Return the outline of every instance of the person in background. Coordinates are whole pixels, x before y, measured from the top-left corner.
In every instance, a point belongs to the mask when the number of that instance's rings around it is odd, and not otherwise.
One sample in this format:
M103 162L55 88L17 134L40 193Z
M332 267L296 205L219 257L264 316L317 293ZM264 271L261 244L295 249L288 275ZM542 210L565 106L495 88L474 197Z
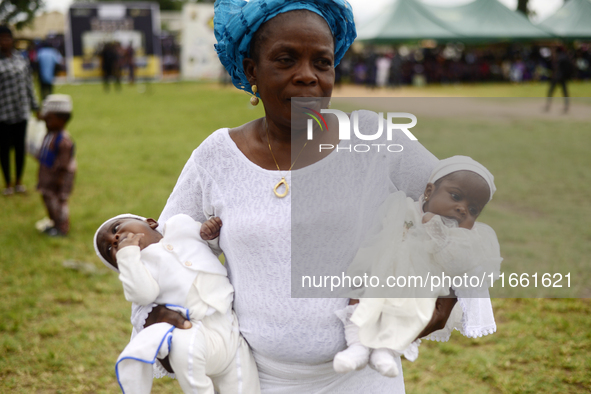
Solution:
M550 81L550 87L547 96L547 100L545 108L545 112L549 111L553 94L557 84L559 84L562 88L564 99L564 105L563 112L567 114L569 107L569 96L567 87L567 83L571 76L573 68L572 64L566 51L561 45L552 53L551 67L552 75Z
M69 215L68 198L71 193L76 170L76 162L74 156L74 144L69 134L64 128L70 119L73 105L70 95L55 94L47 96L43 104L41 115L47 125L47 134L44 139L38 158L40 163L38 184L37 189L41 194L49 216L54 225L43 232L53 237L68 235L69 227Z
M124 67L126 67L128 71L129 84L134 84L135 80L135 51L133 47L133 43L130 41L128 46L124 50Z
M28 47L27 52L27 57L29 61L30 67L32 71L32 75L34 75L38 74L38 67L37 54L38 50L34 42L31 42Z
M104 86L104 89L107 93L110 89L109 83L112 78L115 80L115 86L119 91L120 89L119 55L115 43L111 42L106 42L101 52L102 66L102 74Z
M392 53L392 58L390 63L389 82L390 86L395 87L400 87L402 83L402 60L400 55L394 47Z
M22 177L25 161L25 142L27 122L29 115L29 110L38 111L38 106L30 73L28 60L21 56L13 47L13 35L9 27L0 25L0 161L6 186L1 193L6 196L16 193L25 193L26 189L22 182ZM14 148L15 154L16 176L15 184L11 181L10 162L10 151Z
M53 85L55 76L56 66L62 64L63 58L59 51L46 42L43 42L37 53L37 59L39 70L39 79L41 98L43 102L48 95L53 94Z
M376 61L376 82L377 86L381 88L386 86L388 82L389 78L390 69L391 63L391 55L384 55L379 57Z

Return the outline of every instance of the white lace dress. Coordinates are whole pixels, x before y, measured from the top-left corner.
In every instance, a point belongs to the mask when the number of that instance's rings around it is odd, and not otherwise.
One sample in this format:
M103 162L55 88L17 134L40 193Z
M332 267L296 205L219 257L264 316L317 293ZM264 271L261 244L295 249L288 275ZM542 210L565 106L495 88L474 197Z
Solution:
M376 234L369 237L359 249L348 270L349 275L364 275L379 277L383 283L388 278L403 278L397 286L360 289L360 301L350 320L359 327L359 337L362 344L371 348L388 348L403 354L429 322L434 310L437 297L448 295L450 286L458 297L467 298L488 297L488 289L493 278L498 278L501 264L500 248L494 230L484 223L476 222L472 229L459 228L456 222L437 215L426 223L422 223L423 215L423 195L417 203L400 191L389 195L379 210L380 221L375 226ZM425 282L412 282L410 278L423 278ZM465 319L469 321L474 316L466 314Z
M235 290L234 309L238 317L241 333L250 345L259 369L262 393L352 393L404 393L403 374L394 379L386 378L369 368L343 375L334 372L332 366L334 355L346 347L342 325L334 312L347 306L348 300L341 298L291 298L291 276L292 232L304 234L309 241L310 257L316 265L322 266L324 261L338 261L345 270L354 256L366 225L366 213L376 208L392 192L402 190L415 199L420 196L437 159L417 141L409 141L402 132L394 132L394 142L404 145L404 152L359 155L347 156L348 152L333 152L321 161L291 173L283 173L291 187L289 195L282 199L276 197L272 189L281 178L280 172L263 169L247 159L231 139L228 129L220 129L208 137L193 153L182 172L160 218L161 223L177 213L186 213L201 222L216 214L224 221L219 244L225 255L230 280ZM353 194L346 200L342 190L317 197L327 199L334 214L298 211L292 216L292 199L303 187L309 191L326 190L327 174L344 170L350 174L347 179L332 176L334 190L341 188ZM374 114L361 111L359 121L360 129L375 130L378 124ZM136 330L140 330L150 309L135 307L131 316ZM338 251L324 242L323 234L342 241L348 250ZM364 141L352 140L340 143L355 144Z

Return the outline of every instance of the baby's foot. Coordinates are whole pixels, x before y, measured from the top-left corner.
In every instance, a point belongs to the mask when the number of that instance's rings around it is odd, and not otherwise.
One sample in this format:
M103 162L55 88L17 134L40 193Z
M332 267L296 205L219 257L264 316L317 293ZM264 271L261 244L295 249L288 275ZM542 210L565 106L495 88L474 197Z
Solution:
M355 344L340 352L334 357L333 364L334 370L339 373L344 373L362 369L367 365L370 353L368 348L360 344Z
M386 348L381 348L373 350L370 357L369 362L370 367L374 369L384 376L389 377L394 377L398 376L399 372L396 360L394 351Z

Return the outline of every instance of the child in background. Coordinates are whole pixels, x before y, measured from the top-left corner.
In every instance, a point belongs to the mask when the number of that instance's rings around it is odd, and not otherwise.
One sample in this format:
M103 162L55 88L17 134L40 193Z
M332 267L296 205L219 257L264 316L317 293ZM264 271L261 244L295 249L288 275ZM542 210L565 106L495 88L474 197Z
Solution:
M69 218L68 198L71 194L76 170L76 162L74 156L74 144L69 134L64 128L71 118L73 104L70 96L61 94L48 95L42 106L41 116L47 125L47 134L44 138L41 148L37 157L40 163L37 189L41 194L50 219L54 225L47 228L43 232L52 237L67 235L70 227Z
M348 271L349 276L378 276L382 284L387 277L440 277L444 275L451 277L475 276L486 279L484 284L475 285L471 282L451 285L457 296L472 300L488 296L488 287L498 275L502 259L496 235L491 227L475 221L495 193L494 176L483 166L469 157L455 156L441 161L433 171L423 194L417 203L400 191L390 195L380 209L381 222L376 234L360 248ZM429 322L434 311L437 297L449 295L449 284L435 287L394 289L387 293L378 289L361 289L363 296L355 306L355 300L344 310L338 311L337 315L343 321L348 348L335 356L333 365L337 372L347 372L365 367L367 363L383 375L393 377L398 375L397 356L404 354L407 359L414 361L418 355L418 341L414 342ZM467 332L471 321L478 321L483 315L462 305L463 314L459 319L460 331L468 336L480 336L491 332L473 333Z
M260 388L257 368L247 343L240 335L237 318L232 310L233 288L228 279L226 269L212 252L205 239L217 245L216 241L222 224L220 218L214 217L202 224L183 214L173 216L164 225L162 234L156 230L158 223L152 219L126 214L108 220L100 226L95 235L94 244L98 256L108 268L119 273L126 299L141 305L161 304L183 313L191 323L190 329L176 329L168 323L157 323L142 330L128 345L118 359L116 366L117 379L124 393L150 394L152 383L152 365L159 359L168 358L184 393L214 394L214 387L222 394L260 394Z

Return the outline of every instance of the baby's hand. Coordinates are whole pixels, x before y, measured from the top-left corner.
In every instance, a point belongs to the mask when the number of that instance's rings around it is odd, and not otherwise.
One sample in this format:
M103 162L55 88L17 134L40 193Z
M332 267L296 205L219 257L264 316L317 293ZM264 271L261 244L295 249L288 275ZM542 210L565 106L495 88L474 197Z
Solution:
M126 238L122 240L119 244L119 250L125 247L132 246L139 246L140 239L144 237L144 233L133 234L135 233L128 233Z
M200 235L203 240L212 240L218 237L220 233L220 230L222 226L222 220L218 217L212 217L202 224L200 232Z
M428 213L425 213L422 219L422 223L426 223L431 220L434 216L436 216L435 214L431 212L426 212Z

